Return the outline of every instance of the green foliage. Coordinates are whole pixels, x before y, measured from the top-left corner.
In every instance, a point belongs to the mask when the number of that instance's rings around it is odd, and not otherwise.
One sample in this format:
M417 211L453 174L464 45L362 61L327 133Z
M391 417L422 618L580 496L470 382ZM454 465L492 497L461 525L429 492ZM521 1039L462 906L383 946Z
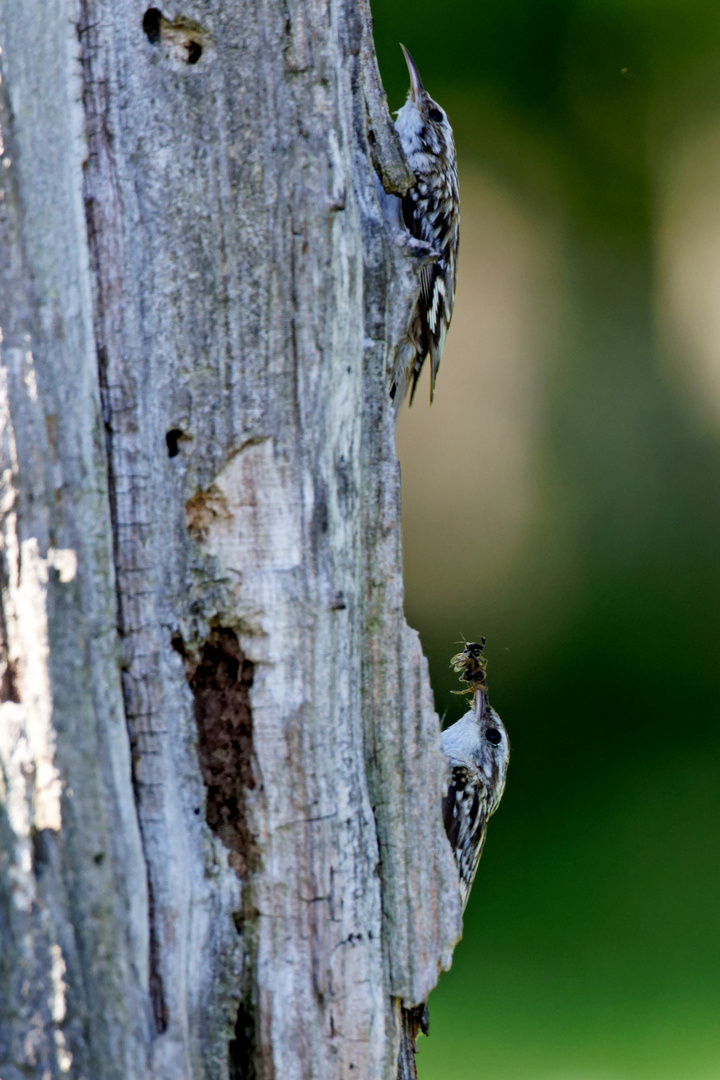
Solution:
M461 172L477 168L535 212L551 206L564 234L564 310L552 370L543 386L543 428L538 444L535 512L521 553L502 582L473 577L463 613L425 603L423 580L407 579L407 616L420 630L430 659L438 709L451 723L463 708L446 661L459 632L487 636L490 700L508 726L513 752L504 802L492 823L454 968L431 999L431 1038L421 1041L420 1080L703 1080L716 1075L720 1044L720 936L717 932L720 817L720 664L720 456L717 437L668 379L657 333L658 196L670 147L679 134L720 120L720 6L706 2L473 0L429 4L374 0L375 32L380 64L393 108L403 100L406 79L398 39L412 50L429 91L447 108L456 127ZM482 534L474 538L467 564L482 566Z

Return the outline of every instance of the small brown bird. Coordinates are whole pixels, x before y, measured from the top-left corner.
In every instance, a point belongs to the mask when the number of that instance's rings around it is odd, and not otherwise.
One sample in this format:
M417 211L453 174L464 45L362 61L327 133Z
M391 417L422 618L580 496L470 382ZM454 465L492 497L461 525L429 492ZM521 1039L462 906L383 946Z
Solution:
M448 789L443 801L443 814L445 829L453 850L458 870L463 910L466 905L485 841L488 820L498 807L505 786L510 750L508 737L500 717L489 705L485 680L485 660L480 658L483 645L469 644L463 653L452 659L455 670L465 669L461 676L474 690L473 708L442 734L442 746L450 771Z
M398 112L395 124L403 150L417 181L402 198L402 214L405 225L412 236L430 245L437 255L420 270L420 292L408 326L406 338L399 346L395 357L391 393L397 412L409 389L411 402L426 357L430 355L431 373L430 397L432 401L440 361L454 306L459 236L459 196L456 157L453 132L446 114L424 89L416 66L408 50L401 45L409 71L411 84L406 103Z
M452 658L451 665L473 694L473 707L458 721L442 733L442 747L448 766L448 787L441 803L445 830L453 851L458 872L461 903L464 911L476 873L486 837L488 819L497 809L504 790L510 751L508 736L498 715L489 705L487 697L486 660L482 655L486 641L483 637L480 643L466 643L463 651ZM428 1034L428 1011L426 1003L412 1008L402 1008L400 1052L398 1057L397 1080L417 1080L415 1065L416 1041L419 1030Z

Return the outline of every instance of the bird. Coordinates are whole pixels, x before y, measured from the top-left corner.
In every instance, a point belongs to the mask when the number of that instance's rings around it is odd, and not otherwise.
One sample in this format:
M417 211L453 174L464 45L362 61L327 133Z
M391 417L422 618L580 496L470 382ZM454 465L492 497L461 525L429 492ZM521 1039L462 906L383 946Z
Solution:
M484 640L480 643L468 643L463 651L453 658L452 666L468 684L473 697L473 707L459 720L442 733L441 741L449 772L448 786L442 801L443 823L453 851L458 872L462 909L465 909L484 845L488 820L498 807L505 787L510 749L508 736L501 719L488 702L486 676L486 661L481 656Z
M425 361L429 354L431 371L430 398L432 402L441 357L454 306L459 238L459 195L456 154L453 132L446 113L429 95L424 87L414 61L408 50L401 44L410 77L410 87L406 101L397 114L395 125L405 157L416 181L402 198L401 212L404 224L412 237L428 245L432 252L430 259L420 268L420 291L410 317L406 333L395 352L390 393L397 413L409 389L411 403Z
M465 910L485 842L488 820L498 807L505 787L510 751L509 739L501 719L488 702L486 676L486 661L482 654L486 642L483 637L480 643L468 642L462 651L452 658L451 665L468 687L473 699L472 709L442 733L441 742L448 770L446 791L442 799L443 824L455 858L462 911ZM429 1024L428 1006L426 1002L418 1006L401 1008L401 1036L396 1080L416 1080L415 1057L418 1031L428 1034Z

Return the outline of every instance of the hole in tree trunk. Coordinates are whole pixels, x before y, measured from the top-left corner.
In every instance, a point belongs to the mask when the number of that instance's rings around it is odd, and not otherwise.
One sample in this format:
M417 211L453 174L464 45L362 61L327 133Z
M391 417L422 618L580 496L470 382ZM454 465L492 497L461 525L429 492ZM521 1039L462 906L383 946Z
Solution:
M178 455L180 451L180 443L184 435L183 429L173 428L168 430L165 437L168 454L169 457L172 458Z
M228 1043L228 1068L229 1080L256 1080L257 1073L255 1065L256 1057L256 1050L255 1013L250 1002L243 1001L239 1004L235 1027L235 1038Z
M255 787L252 767L253 739L249 692L253 679L253 664L245 658L234 630L225 626L213 629L199 651L188 651L179 635L173 637L173 646L184 658L187 680L194 697L194 708L198 734L198 758L206 790L206 818L208 825L230 851L229 863L241 879L245 877L255 855L255 846L248 827L245 806L245 792Z
M255 787L252 769L253 735L249 693L255 669L242 651L235 631L225 626L213 629L200 649L189 651L179 633L172 636L172 647L183 657L187 680L194 697L194 708L198 734L198 758L206 790L206 819L209 826L229 850L228 862L242 881L252 868L256 857L256 846L248 826L244 794ZM238 1007L233 1039L228 1044L228 1080L256 1080L256 1028L252 991L247 989ZM239 910L234 916L237 932L243 933L243 914Z
M144 14L142 22L142 27L150 43L154 45L159 43L161 36L161 24L163 16L160 10L156 8L149 8Z
M200 43L196 41L190 41L187 45L187 64L196 64L202 55L202 47Z

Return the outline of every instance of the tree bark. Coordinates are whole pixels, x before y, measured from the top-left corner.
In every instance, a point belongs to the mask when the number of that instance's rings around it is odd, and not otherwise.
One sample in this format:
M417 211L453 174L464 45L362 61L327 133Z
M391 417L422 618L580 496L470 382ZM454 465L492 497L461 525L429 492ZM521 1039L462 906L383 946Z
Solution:
M0 171L0 413L2 473L0 784L0 1074L4 1080L71 1076L77 1080L394 1077L402 1006L422 1003L450 958L460 925L456 875L439 810L444 768L425 664L416 634L403 622L398 477L388 380L393 346L401 337L418 286L413 260L381 189L402 193L410 180L389 118L372 47L369 10L361 0L220 0L158 10L125 0L0 1L2 167Z

